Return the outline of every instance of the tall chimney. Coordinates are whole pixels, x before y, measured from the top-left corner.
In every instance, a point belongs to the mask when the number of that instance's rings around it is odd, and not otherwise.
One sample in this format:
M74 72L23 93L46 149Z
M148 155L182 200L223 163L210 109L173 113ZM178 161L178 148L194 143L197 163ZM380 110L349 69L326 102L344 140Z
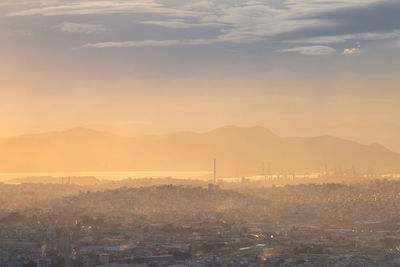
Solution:
M214 187L216 184L216 158L214 158Z

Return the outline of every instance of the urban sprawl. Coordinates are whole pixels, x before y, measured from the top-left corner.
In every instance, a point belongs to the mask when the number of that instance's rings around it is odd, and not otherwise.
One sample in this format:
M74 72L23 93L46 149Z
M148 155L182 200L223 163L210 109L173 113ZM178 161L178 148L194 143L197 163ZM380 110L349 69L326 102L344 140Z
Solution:
M113 182L79 185L63 178L63 183L30 183L12 184L0 183L0 267L100 266L322 266L400 266L400 181L396 179L382 179L366 178L342 182L331 182L278 185L272 180L243 180L236 182L179 180L170 179L129 179Z

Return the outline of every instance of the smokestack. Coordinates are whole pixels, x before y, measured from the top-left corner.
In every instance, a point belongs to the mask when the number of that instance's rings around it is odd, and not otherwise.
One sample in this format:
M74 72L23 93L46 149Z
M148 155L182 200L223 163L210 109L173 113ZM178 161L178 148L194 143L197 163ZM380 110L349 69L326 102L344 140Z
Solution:
M214 187L216 184L216 158L214 158Z

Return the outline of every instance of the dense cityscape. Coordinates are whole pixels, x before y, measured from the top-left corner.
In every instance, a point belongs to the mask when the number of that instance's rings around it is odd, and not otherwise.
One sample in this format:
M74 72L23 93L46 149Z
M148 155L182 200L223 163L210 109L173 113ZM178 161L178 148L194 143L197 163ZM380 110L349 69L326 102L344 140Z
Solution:
M0 267L292 267L400 267L400 0L0 0Z
M400 181L384 179L367 179L336 183L316 183L279 186L259 180L254 181L228 182L219 181L217 185L203 181L167 179L133 179L88 185L45 183L0 184L0 266L10 267L25 266L186 266L398 266L400 262Z

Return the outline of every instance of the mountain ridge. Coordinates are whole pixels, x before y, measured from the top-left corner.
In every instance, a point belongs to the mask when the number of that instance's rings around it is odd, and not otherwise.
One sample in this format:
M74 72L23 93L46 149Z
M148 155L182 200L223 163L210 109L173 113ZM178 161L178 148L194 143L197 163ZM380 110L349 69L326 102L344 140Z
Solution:
M79 127L75 127L67 130L7 138L0 142L0 172L84 171L164 170L201 171L212 169L211 162L213 158L218 158L218 173L222 176L234 176L238 169L241 175L250 175L261 174L261 162L271 162L273 172L283 173L289 171L308 172L321 170L325 164L332 166L343 166L347 168L354 165L361 169L377 168L389 171L397 169L400 164L400 155L379 144L363 145L357 142L327 135L314 137L280 137L268 129L260 126L242 127L228 125L205 132L180 132L164 135L148 135L132 137L121 136L106 132Z

